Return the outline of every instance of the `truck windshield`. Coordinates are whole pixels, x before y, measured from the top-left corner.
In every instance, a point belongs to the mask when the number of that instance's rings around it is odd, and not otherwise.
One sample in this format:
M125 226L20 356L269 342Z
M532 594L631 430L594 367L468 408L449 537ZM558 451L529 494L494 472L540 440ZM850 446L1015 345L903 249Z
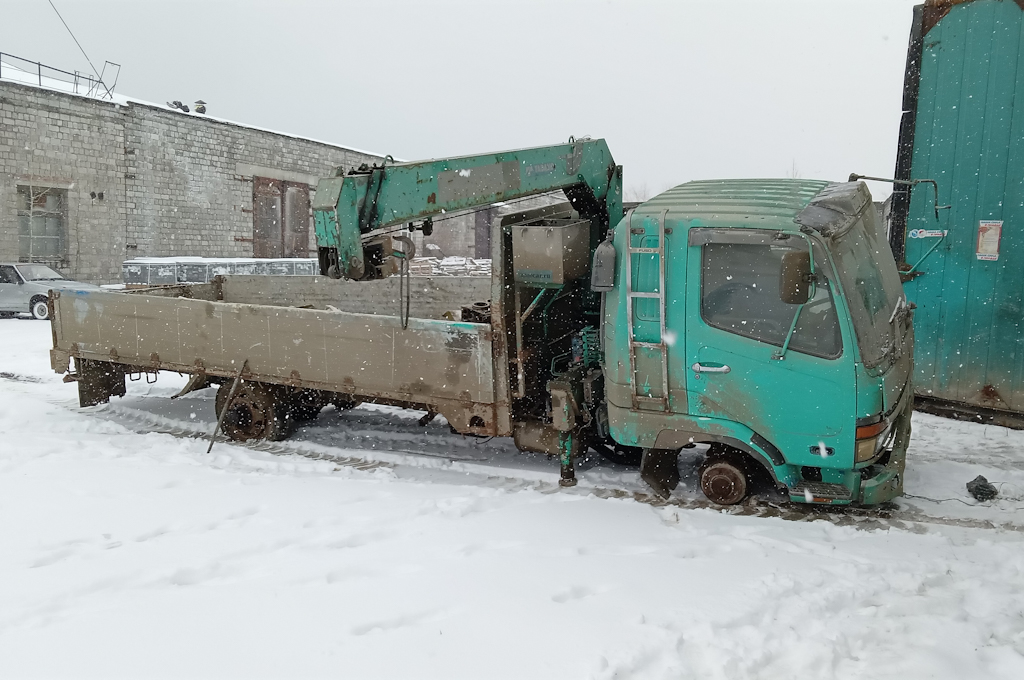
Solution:
M17 268L26 281L44 281L65 280L62 275L48 267L43 265L31 264L27 265L19 265Z
M870 368L879 366L896 348L896 325L892 320L903 293L901 282L887 242L879 232L873 212L870 207L849 230L834 241L831 249L836 270L845 291L863 363Z

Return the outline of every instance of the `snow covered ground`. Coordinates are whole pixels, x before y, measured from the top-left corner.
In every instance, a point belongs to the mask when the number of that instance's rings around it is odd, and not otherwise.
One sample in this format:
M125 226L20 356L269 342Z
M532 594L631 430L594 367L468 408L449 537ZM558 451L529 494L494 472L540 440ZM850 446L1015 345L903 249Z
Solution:
M49 324L14 318L0 324L0 677L575 678L1024 678L1024 433L917 415L906 491L938 501L903 498L890 523L807 521L730 514L697 507L692 472L672 505L657 506L626 498L601 498L600 488L643 490L634 472L592 460L583 464L579 488L559 492L554 462L515 453L503 440L481 441L448 435L442 422L418 429L414 414L379 408L325 413L292 441L258 449L218 443L208 456L206 442L186 435L213 427L211 390L169 401L185 380L171 373L155 384L129 383L129 396L106 406L78 409L75 388L48 370ZM963 484L979 473L1000 484L1002 499L981 505L967 495Z

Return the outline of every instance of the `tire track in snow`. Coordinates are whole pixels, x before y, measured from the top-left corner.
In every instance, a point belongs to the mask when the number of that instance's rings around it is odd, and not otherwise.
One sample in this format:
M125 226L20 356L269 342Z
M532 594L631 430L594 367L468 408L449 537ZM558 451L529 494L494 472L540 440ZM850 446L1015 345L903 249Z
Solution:
M567 489L558 486L558 474L511 468L483 462L490 459L453 455L452 439L434 437L437 451L426 451L421 447L411 450L393 446L385 450L374 448L357 448L359 455L350 455L353 449L296 440L239 442L218 439L217 446L236 446L281 456L299 456L364 471L379 469L406 470L441 470L468 474L488 487L509 491L532 490L544 493L573 493L607 499L631 500L660 508L686 510L706 510L737 516L775 518L798 522L820 521L867 530L893 528L920 533L927 530L927 525L1024 533L1024 525L1011 522L997 522L983 519L944 517L890 504L876 508L806 506L788 502L778 502L754 496L736 506L719 506L705 499L695 497L662 499L652 493L589 483L584 478L578 486ZM55 399L47 395L36 395L53 405L86 415L114 421L139 434L159 433L182 438L209 439L207 424L172 419L129 407L111 403L86 409L78 407L76 399ZM12 376L0 375L17 387L34 388ZM474 479L445 479L449 483L474 484ZM396 441L384 438L372 439L373 444Z
M736 506L720 506L701 498L671 498L666 500L647 492L591 484L582 479L578 486L567 489L558 486L558 472L540 473L477 462L488 459L452 456L450 442L441 443L449 452L401 449L362 449L363 454L354 456L334 452L351 450L309 442L289 440L278 442L257 441L241 442L218 440L216 446L238 446L276 455L296 455L361 470L390 469L440 469L471 474L486 486L510 491L531 490L543 493L573 493L607 499L631 500L660 508L684 510L707 510L736 516L773 518L802 522L825 521L838 525L868 530L891 528L920 533L926 531L926 525L988 530L1000 530L1024 533L1024 525L1010 522L1000 523L987 520L935 516L890 504L876 508L807 506L788 502L778 502L754 496ZM183 438L209 439L209 431L195 423L173 420L128 407L108 404L93 410L84 410L60 400L52 402L87 414L115 420L140 433L155 432ZM475 480L467 479L461 483L473 484Z

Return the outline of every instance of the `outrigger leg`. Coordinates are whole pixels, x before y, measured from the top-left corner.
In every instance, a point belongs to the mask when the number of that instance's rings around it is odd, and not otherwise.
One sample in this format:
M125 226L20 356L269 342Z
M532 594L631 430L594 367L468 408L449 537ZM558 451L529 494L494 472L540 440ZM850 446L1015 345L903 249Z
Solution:
M574 467L574 462L580 450L580 434L576 429L568 431L559 432L560 468L560 476L559 485L563 487L571 487L577 484Z

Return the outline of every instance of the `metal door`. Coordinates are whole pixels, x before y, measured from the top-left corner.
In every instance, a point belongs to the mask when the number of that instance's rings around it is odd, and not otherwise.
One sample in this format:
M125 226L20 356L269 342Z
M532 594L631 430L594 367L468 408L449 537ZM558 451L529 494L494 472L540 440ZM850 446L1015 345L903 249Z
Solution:
M719 242L695 242L692 232L687 255L687 269L700 277L699 286L692 275L687 291L687 325L686 348L688 401L691 415L733 421L746 425L784 452L788 461L814 465L815 449L835 449L844 427L853 422L855 398L852 352L843 352L843 339L830 280L824 272L812 298L796 317L797 306L784 303L778 294L782 254L793 247L808 247L803 238L791 238L792 246L774 243L775 234L736 229L739 244L722 235Z

